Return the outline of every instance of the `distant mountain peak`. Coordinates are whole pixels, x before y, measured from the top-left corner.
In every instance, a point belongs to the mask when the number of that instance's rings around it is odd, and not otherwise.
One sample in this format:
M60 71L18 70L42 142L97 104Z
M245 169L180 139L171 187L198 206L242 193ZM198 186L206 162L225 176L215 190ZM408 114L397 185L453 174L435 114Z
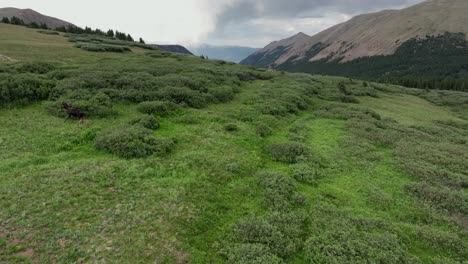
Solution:
M10 18L14 16L22 19L25 23L30 24L30 23L45 24L51 28L63 27L70 26L74 26L72 23L52 17L44 15L34 10L29 8L23 9L12 7L8 7L4 8L0 8L0 18L5 17Z
M324 59L331 60L349 61L359 58L393 54L401 44L415 37L436 36L448 32L468 34L468 0L429 0L401 10L386 10L375 13L358 15L346 22L336 25L313 36L309 36L301 32L289 38L273 42L246 59L243 63L266 67L275 67L291 60L298 61L305 60L316 61Z

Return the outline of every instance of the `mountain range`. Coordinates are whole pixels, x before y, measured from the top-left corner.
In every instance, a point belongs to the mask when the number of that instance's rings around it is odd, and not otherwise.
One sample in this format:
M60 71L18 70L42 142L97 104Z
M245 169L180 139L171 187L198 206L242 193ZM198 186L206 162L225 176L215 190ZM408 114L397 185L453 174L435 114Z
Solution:
M291 71L351 76L376 79L384 77L388 79L427 75L441 79L465 77L468 70L468 45L467 41L468 27L468 0L429 0L402 10L385 10L380 12L356 16L348 21L329 28L313 36L300 33L286 39L273 42L245 59L240 63L251 65ZM439 66L438 73L434 70L435 64Z
M209 57L209 58L223 60L238 63L244 59L258 50L257 48L237 46L216 46L205 44L200 44L202 45L191 46L187 47L196 55L201 56L201 55Z

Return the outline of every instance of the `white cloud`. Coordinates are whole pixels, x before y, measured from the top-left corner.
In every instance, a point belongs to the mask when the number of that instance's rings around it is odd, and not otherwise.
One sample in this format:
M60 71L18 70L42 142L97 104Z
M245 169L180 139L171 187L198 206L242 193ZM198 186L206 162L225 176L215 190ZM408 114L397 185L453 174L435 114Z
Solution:
M31 8L41 13L63 19L83 27L88 26L105 30L110 28L132 34L134 38L143 37L147 42L187 44L201 42L209 42L214 44L233 45L245 45L257 47L261 47L272 41L291 36L300 31L309 34L314 34L337 23L347 20L351 14L383 8L404 6L423 0L382 0L382 2L371 0L220 0L134 0L130 1L90 0L71 1L63 0L0 0L0 6L6 7Z
M140 36L149 41L155 41L161 43L174 43L197 42L202 40L207 34L215 29L215 16L209 13L210 8L208 0L151 0L113 1L85 0L75 1L53 0L1 0L0 5L5 7L9 6L21 8L31 8L41 13L63 19L83 27L85 26L96 27L103 29L111 28L130 33L136 37Z

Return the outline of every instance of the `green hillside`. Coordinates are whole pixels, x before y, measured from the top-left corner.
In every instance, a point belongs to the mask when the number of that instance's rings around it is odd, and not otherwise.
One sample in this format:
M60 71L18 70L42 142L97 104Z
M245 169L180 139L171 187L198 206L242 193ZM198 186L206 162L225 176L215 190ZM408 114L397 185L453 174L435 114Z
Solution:
M321 50L310 49L310 56L298 62L294 61L297 58L292 58L285 63L277 67L278 69L296 72L301 72L345 76L403 85L407 87L413 87L431 89L437 89L461 91L468 92L468 44L465 34L444 33L444 35L432 36L424 39L414 38L404 43L391 55L359 58L342 64L339 60L329 62L328 58L318 61L311 62L308 60ZM318 44L319 48L324 48Z
M0 24L0 55L9 59L0 63L0 263L385 263L464 263L468 257L468 94L454 91L428 91L341 78L279 72L139 47L129 43L104 44L91 36L51 35L23 27ZM67 119L61 106L64 101L86 113L86 120ZM89 52L82 45L129 47L119 52Z

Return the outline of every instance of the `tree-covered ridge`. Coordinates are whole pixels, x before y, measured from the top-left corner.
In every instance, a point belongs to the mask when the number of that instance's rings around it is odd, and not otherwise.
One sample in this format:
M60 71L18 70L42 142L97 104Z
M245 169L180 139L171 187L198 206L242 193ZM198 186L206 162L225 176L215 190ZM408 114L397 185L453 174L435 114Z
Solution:
M126 41L135 42L132 36L123 32L119 32L117 29L114 33L114 30L110 29L106 32L102 30L97 28L93 29L87 26L84 29L80 27L72 25L64 26L53 28L49 27L46 23L41 23L39 24L35 22L25 23L22 19L15 16L10 17L12 18L4 17L1 19L1 23L16 25L39 29L52 30L59 32L75 34L88 34L92 35L105 36L110 38L114 38L119 40ZM139 42L144 44L144 39L140 38Z
M320 74L346 76L402 85L409 87L464 91L468 91L468 44L463 33L447 33L442 35L421 37L414 38L404 43L391 55L360 58L346 63L340 63L340 59L329 62L329 58L314 62L309 62L310 56L299 62L293 60L297 58L292 58L287 62L277 67L282 70ZM310 54L316 54L314 49Z

